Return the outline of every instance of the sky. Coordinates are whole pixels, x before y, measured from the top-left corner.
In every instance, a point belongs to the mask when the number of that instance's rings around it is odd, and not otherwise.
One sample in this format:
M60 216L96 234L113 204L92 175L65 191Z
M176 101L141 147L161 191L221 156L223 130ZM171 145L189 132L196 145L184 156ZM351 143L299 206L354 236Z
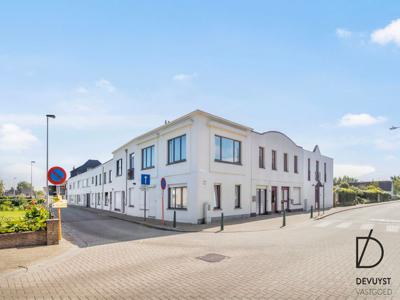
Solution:
M311 150L317 143L322 153L334 158L335 176L349 175L363 180L372 179L377 180L400 174L400 130L388 130L393 125L400 125L400 2L394 1L331 1L6 1L0 6L0 176L8 187L22 180L30 181L30 163L33 159L33 183L37 189L45 185L46 114L56 114L56 119L50 121L50 166L60 165L68 171L90 159L109 160L113 150L138 135L196 109L200 109L248 126L257 131L279 130L285 133L299 145Z

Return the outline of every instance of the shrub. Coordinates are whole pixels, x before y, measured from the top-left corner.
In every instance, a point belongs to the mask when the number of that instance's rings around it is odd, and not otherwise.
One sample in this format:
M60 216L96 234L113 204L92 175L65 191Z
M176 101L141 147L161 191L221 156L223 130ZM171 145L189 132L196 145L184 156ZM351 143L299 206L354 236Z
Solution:
M26 231L33 231L42 230L46 228L46 220L50 217L48 212L45 207L38 205L32 205L26 212L24 217L16 220L12 220L7 218L0 218L0 233L6 233Z

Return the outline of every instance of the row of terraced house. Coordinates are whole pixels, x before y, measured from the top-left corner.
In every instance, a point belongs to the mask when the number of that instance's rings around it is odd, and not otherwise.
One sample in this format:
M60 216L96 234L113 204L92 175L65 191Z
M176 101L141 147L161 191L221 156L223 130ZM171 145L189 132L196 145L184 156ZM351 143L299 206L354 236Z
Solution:
M202 111L196 110L133 139L112 152L112 159L104 163L92 160L73 170L67 184L67 198L70 204L84 206L141 217L146 213L146 217L160 219L163 215L162 192L160 184L161 177L166 179L166 184L164 203L164 215L166 220L172 220L174 211L176 211L177 221L196 224L215 221L223 212L226 218L239 218L271 213L279 213L283 209L291 211L315 209L332 207L333 201L333 159L321 154L318 145L311 151L306 150L296 144L284 134L277 131L257 132L248 127ZM141 177L144 173L150 176L150 185L146 186L141 185Z

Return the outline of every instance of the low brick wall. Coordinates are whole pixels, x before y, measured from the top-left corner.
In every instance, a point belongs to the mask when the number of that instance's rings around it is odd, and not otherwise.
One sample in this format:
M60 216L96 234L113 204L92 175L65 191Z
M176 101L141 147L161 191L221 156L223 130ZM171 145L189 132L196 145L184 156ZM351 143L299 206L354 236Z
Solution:
M21 232L0 234L0 249L20 247L28 246L45 245L53 245L59 243L58 236L58 219L51 219L47 221L47 226L46 230L37 231L33 232Z

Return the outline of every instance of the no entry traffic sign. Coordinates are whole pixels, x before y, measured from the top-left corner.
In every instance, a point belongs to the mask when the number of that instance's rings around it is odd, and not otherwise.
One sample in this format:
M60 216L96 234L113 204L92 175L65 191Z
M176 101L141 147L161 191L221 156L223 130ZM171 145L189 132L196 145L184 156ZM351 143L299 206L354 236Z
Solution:
M66 173L64 169L60 167L56 166L49 169L48 172L47 176L49 181L53 184L58 185L64 183L66 179Z

